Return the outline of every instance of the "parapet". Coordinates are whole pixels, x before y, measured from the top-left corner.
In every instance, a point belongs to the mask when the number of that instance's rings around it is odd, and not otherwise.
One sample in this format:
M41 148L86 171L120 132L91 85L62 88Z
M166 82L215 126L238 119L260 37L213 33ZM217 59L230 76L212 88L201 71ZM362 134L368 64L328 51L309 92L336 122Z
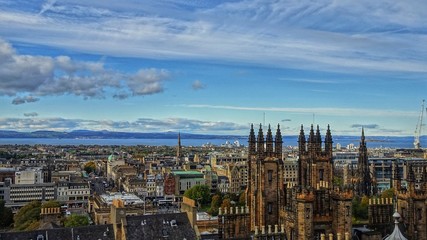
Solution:
M350 233L346 232L344 235L344 239L341 233L337 233L335 239L338 240L350 240ZM319 239L324 240L334 240L334 236L331 232L329 235L328 233L328 237L327 239L325 234L321 234L321 238Z
M219 211L218 216L225 215L234 215L232 214L239 215L249 215L249 207L247 206L245 207L241 206L239 210L239 207L235 206L237 207L221 208L219 208Z
M273 227L272 225L268 225L267 227L267 231L266 232L265 226L261 226L261 228L258 227L260 226L255 226L254 239L265 239L265 238L269 239L273 237L275 238L273 239L286 239L285 226L284 224L280 225L280 231L279 229L279 225L275 224L277 225L274 225L274 232L272 228Z

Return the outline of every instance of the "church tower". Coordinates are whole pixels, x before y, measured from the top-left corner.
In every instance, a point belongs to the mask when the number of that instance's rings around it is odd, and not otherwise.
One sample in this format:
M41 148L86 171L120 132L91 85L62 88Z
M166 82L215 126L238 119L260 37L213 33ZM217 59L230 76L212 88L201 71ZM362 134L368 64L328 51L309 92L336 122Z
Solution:
M364 130L362 127L362 134L359 149L358 165L357 176L358 181L357 190L358 195L361 196L365 195L366 196L372 196L372 191L373 189L371 176L369 168L368 155L367 148L365 140Z
M279 124L274 139L269 125L265 138L261 124L256 138L252 124L248 140L249 151L247 165L248 163L248 172L249 176L247 190L247 202L249 209L251 221L250 226L251 231L254 231L256 227L260 229L264 226L281 224L280 219L280 211L283 203L284 185L283 174L282 145L283 143Z
M318 125L316 131L312 125L307 139L302 125L298 139L299 152L298 167L298 186L288 186L285 190L285 203L284 222L287 235L287 239L293 240L300 239L320 239L322 234L338 236L339 235L343 236L351 231L352 224L351 213L351 203L353 196L351 190L341 189L334 187L333 174L334 170L333 161L333 141L329 125L328 125L323 143Z
M178 143L177 148L176 161L176 165L180 165L181 163L182 154L181 151L182 150L181 143L180 133L178 133Z

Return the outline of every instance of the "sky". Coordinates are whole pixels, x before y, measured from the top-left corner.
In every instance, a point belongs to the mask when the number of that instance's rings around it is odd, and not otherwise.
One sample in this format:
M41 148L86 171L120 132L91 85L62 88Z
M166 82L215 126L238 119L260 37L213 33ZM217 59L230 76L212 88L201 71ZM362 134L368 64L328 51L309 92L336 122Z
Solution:
M392 1L313 0L240 0L222 1L182 0L146 1L142 0L42 1L0 0L0 130L32 131L41 130L70 131L79 129L136 132L154 132L177 131L189 133L247 135L251 124L271 124L274 130L279 123L283 135L297 135L302 123L307 131L311 124L319 125L323 133L329 123L334 135L360 135L363 126L366 136L410 136L414 134L421 110L421 101L427 97L427 0Z

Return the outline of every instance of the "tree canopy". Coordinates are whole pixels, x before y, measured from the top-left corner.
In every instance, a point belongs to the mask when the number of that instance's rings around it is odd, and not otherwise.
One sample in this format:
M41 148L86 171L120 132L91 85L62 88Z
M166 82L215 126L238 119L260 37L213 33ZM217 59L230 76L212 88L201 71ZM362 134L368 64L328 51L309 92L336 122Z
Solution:
M41 202L39 201L33 201L23 207L15 214L14 219L14 228L21 231L24 230L32 230L38 227L38 223L40 219Z
M196 185L186 190L184 194L184 196L194 200L202 204L203 205L210 204L211 202L211 196L209 187L206 185Z
M6 207L5 208L5 204L4 200L0 200L0 226L1 228L8 227L13 223L13 214L11 209Z
M95 172L96 168L96 166L95 162L91 161L89 162L87 162L84 166L84 170L88 173Z
M67 218L65 219L64 224L65 227L73 227L84 226L89 225L89 221L87 217L88 216L73 214L72 214Z

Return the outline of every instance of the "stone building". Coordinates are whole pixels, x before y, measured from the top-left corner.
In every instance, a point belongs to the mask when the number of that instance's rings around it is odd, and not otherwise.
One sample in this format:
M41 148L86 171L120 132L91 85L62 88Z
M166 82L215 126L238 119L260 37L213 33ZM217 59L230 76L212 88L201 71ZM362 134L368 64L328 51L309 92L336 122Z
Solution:
M401 178L396 167L394 167L394 179L395 193L397 200L397 212L401 214L402 221L406 227L405 232L409 239L427 240L427 163L424 159L419 161L408 161L405 170L408 172L402 176L406 176L407 187L402 186L402 180L406 180Z
M252 124L248 142L248 183L246 191L247 197L247 202L250 214L250 230L254 231L256 227L268 226L269 225L273 226L280 223L280 211L284 202L284 189L282 151L282 138L279 126L278 126L274 140L270 126L269 125L265 139L261 125L256 139L255 134Z
M362 127L362 133L359 150L358 164L357 173L357 184L356 191L359 196L372 196L373 192L373 190L371 174L369 166L367 148L365 140L364 130Z
M285 190L285 195L283 217L287 239L291 240L296 239L320 239L322 235L344 236L350 232L352 227L352 220L351 218L353 193L351 189L343 189L333 186L333 177L332 146L333 142L329 126L328 127L323 148L319 127L315 133L312 125L307 142L304 132L302 125L299 137L298 184Z

